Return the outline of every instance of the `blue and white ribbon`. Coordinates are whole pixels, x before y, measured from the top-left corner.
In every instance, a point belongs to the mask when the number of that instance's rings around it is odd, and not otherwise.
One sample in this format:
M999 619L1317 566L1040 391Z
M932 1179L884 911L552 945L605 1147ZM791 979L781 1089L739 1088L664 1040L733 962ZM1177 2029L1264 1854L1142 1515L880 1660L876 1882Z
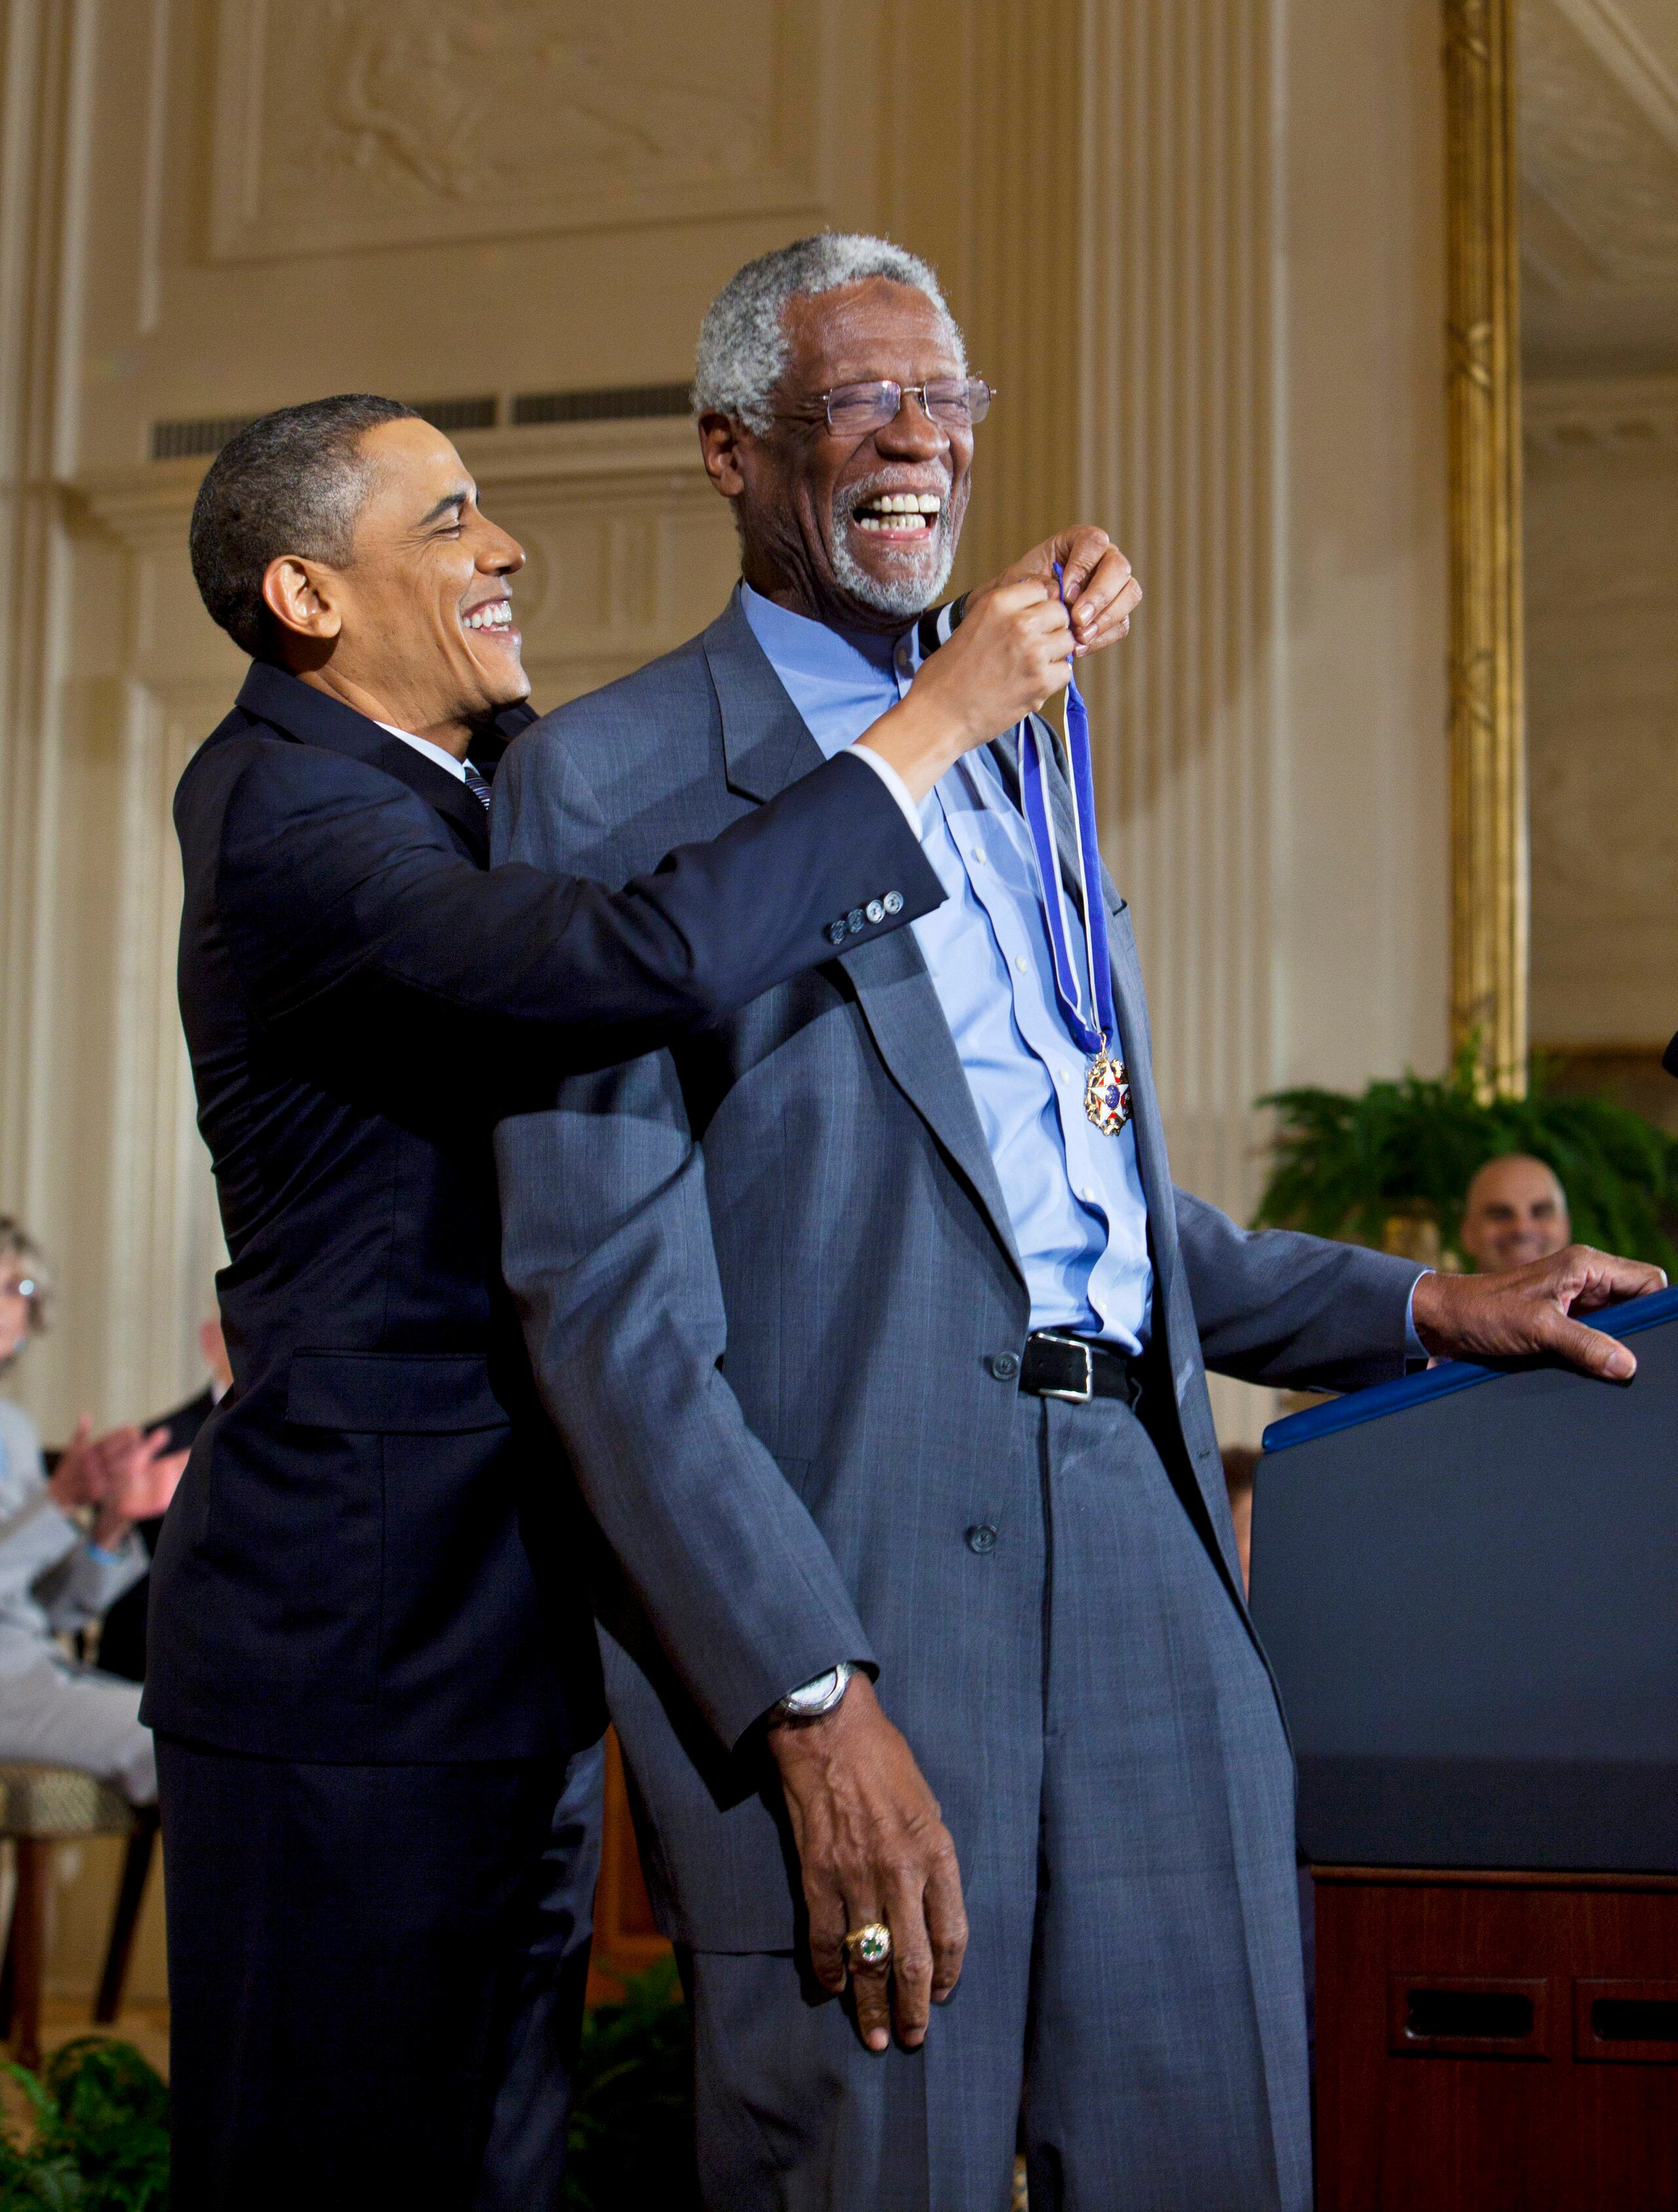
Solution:
M1077 845L1088 990L1086 998L1073 971L1064 894L1037 727L1029 716L1018 726L1022 804L1033 842L1051 953L1056 1000L1066 1027L1085 1054L1093 1057L1105 1051L1116 1030L1106 912L1096 825L1091 757L1087 712L1073 680L1066 692L1066 736ZM1065 595L1061 564L1055 563L1055 576Z

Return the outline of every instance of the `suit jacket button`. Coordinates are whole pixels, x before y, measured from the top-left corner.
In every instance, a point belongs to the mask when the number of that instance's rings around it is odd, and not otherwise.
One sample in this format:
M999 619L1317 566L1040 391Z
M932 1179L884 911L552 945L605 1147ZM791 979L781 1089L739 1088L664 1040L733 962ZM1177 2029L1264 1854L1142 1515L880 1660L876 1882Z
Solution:
M846 918L848 930L852 933L859 933L864 927L866 918L863 909L860 908L850 910Z
M1006 1351L988 1356L985 1364L992 1376L1000 1381L1010 1381L1018 1375L1020 1365L1019 1357L1013 1352Z
M885 913L885 906L880 900L875 899L869 902L865 909L866 920L871 923L879 924L884 920Z
M998 1539L998 1533L995 1528L988 1524L977 1524L967 1529L965 1540L970 1551L978 1555L986 1555L994 1551Z
M837 945L842 943L847 934L847 926L843 920L834 921L827 926L825 934L831 944Z
M881 902L886 915L895 915L902 911L904 903L902 893L894 890L887 893Z

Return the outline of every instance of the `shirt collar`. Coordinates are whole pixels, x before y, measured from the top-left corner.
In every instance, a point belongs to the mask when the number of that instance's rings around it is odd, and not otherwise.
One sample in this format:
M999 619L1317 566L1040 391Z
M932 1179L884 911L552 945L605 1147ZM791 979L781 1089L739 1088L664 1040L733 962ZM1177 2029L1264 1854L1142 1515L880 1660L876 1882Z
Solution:
M777 669L819 680L865 684L891 675L897 641L889 635L869 632L844 630L798 614L761 595L743 580L738 587L743 612L763 651Z
M462 782L466 779L464 763L446 750L435 743L381 720L377 726L401 740Z

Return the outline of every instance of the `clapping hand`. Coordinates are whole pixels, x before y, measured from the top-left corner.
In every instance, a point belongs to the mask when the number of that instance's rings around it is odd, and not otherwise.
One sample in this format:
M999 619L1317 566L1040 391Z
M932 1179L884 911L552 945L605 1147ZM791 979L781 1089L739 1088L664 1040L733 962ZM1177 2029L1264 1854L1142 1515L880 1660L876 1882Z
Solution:
M187 1449L169 1449L169 1431L161 1425L142 1437L137 1430L126 1432L131 1439L120 1454L112 1455L114 1477L110 1494L101 1504L95 1523L94 1541L106 1550L121 1542L135 1522L161 1517L168 1508L190 1455Z
M102 1507L112 1495L132 1455L143 1442L138 1430L130 1424L94 1437L91 1416L84 1413L61 1455L48 1485L50 1497L61 1511L72 1512L88 1506Z
M186 1464L188 1451L168 1449L168 1430L161 1426L144 1435L134 1425L123 1425L94 1437L90 1417L83 1413L49 1481L49 1494L59 1510L69 1513L89 1506L95 1508L94 1540L106 1549L119 1544L134 1522L159 1516L166 1510Z

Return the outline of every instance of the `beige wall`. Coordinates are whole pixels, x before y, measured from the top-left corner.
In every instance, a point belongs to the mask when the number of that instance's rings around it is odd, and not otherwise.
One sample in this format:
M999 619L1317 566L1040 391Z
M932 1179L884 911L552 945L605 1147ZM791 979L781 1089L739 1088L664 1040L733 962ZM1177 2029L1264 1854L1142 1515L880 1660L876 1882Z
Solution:
M1243 1211L1257 1186L1255 1094L1283 1080L1347 1082L1442 1058L1444 1006L1444 598L1440 94L1434 0L727 0L702 11L648 0L606 11L547 0L467 12L441 1L9 0L0 180L0 458L5 477L0 659L0 1201L24 1210L62 1260L65 1320L18 1378L50 1431L85 1403L106 1419L155 1408L196 1382L191 1338L216 1255L213 1212L172 1011L172 780L236 684L240 661L196 605L182 542L198 464L145 459L155 421L250 411L322 390L362 386L417 398L681 380L704 301L746 254L820 223L884 225L939 259L974 353L1004 396L985 432L967 568L988 566L1077 507L1108 523L1134 556L1149 595L1135 637L1093 683L1109 852L1136 914L1180 1177ZM538 699L551 702L676 642L720 603L732 544L679 422L487 430L461 439L492 508L532 549L525 619Z
M1533 894L1532 1023L1535 1036L1548 1045L1662 1048L1678 1024L1678 976L1671 953L1678 927L1678 376L1580 379L1531 383L1528 389L1526 541Z

